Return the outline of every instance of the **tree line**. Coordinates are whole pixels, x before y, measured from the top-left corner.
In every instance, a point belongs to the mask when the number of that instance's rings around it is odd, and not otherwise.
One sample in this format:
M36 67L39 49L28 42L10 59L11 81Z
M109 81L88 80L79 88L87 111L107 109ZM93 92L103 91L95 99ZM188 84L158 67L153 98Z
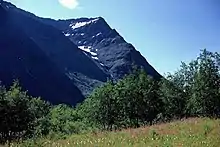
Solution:
M146 74L143 69L135 68L133 72L117 82L109 81L93 91L91 95L75 107L71 107L64 104L54 106L46 102L39 98L34 98L27 95L27 93L22 91L17 81L7 90L4 86L0 86L0 144L9 143L13 141L21 141L29 138L48 137L52 138L63 137L67 135L92 131L108 130L109 131L127 128L136 128L141 126L150 125L160 122L166 122L174 119L178 119L190 117L205 117L220 118L220 54L216 52L210 52L205 49L202 50L197 58L189 63L181 63L180 69L172 74L167 74L163 79L154 79Z

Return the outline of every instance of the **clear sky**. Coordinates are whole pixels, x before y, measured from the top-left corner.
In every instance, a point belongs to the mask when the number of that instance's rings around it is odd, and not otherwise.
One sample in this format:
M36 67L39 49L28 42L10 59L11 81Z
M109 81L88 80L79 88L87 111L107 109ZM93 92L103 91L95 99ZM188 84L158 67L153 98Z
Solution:
M179 66L181 61L185 61L187 62L195 58L198 54L200 49L206 48L211 51L216 51L220 52L220 0L8 0L17 6L33 13L39 16L60 19L84 17L95 17L100 16L104 17L111 27L116 29L125 39L127 41L133 44L156 70L162 74L168 72L174 72Z

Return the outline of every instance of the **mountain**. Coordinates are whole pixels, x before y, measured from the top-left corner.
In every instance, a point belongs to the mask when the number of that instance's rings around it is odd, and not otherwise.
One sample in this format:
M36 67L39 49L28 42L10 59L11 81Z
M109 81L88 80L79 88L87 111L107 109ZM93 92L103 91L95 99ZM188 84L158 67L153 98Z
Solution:
M53 103L65 103L73 105L83 100L85 96L89 95L94 88L100 85L108 79L117 80L130 73L134 64L145 69L147 73L155 78L160 78L160 75L133 46L125 41L115 29L112 29L102 17L92 18L84 18L64 20L57 20L42 18L18 8L9 2L0 2L0 80L7 85L11 84L13 79L19 79L22 87L32 95L36 96L40 96Z
M16 23L8 11L9 6L0 4L0 21L1 19L0 28L0 78L4 85L10 85L14 79L19 79L22 87L29 92L32 96L41 96L47 100L56 103L67 103L69 104L76 103L84 98L80 91L71 81L48 57L34 41L23 31L21 27L15 25Z
M84 95L88 95L93 89L95 87L103 82L107 80L108 74L103 71L89 58L73 43L69 39L65 37L61 31L52 26L43 23L34 15L30 13L17 8L9 3L6 4L11 7L8 12L13 20L16 24L15 25L20 27L45 53L60 69L64 71L76 86L82 91ZM83 67L81 63L84 63Z
M85 54L94 60L98 64L96 65L101 65L100 69L101 68L109 73L113 79L118 79L123 77L124 75L129 73L132 69L132 65L136 65L145 69L148 74L156 78L160 78L161 76L146 60L134 47L132 44L126 42L122 36L114 29L113 30L101 16L96 18L84 18L64 20L40 19L45 23L53 26L62 31L65 36L67 37L82 50L83 50Z

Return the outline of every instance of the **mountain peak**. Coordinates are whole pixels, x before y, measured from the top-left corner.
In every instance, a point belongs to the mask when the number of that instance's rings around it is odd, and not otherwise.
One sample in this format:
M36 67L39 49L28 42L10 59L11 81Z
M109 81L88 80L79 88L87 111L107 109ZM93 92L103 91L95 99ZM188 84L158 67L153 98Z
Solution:
M82 95L87 96L95 88L100 85L108 79L117 80L130 73L134 64L145 69L148 74L156 78L161 76L157 72L133 46L125 41L121 35L114 29L110 27L103 17L69 19L63 20L62 19L56 20L49 18L42 18L18 8L7 2L1 2L0 13L1 20L0 27L1 31L6 32L0 34L0 48L2 49L0 52L0 72L5 73L0 76L0 79L7 84L14 79L20 79L21 85L33 95L37 96L41 96L50 101L58 103L63 102L74 105L83 99ZM2 16L9 18L6 25L2 25L2 22L6 22ZM51 82L53 87L48 86ZM50 79L49 84L46 79ZM59 87L62 91L57 90ZM50 72L50 68L54 70ZM13 10L9 8L14 7ZM6 13L1 13L1 11ZM8 13L9 15L4 15Z

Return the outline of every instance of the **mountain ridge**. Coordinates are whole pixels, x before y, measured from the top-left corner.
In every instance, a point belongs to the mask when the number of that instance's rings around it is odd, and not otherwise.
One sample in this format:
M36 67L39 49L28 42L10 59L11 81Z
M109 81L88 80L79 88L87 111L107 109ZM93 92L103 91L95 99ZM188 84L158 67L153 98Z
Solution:
M57 73L64 74L62 76L68 79L67 89L71 89L71 85L75 86L75 91L80 90L81 94L70 94L66 97L73 97L73 100L66 103L75 105L75 103L84 99L81 95L82 93L86 97L91 93L93 89L110 79L115 81L132 72L133 64L143 69L151 76L155 78L160 78L161 76L134 47L132 44L126 42L122 36L114 29L109 26L103 17L89 18L83 18L60 20L55 20L48 18L42 18L24 10L23 10L8 2L0 2L2 9L2 17L0 18L4 23L5 19L10 19L10 24L12 28L19 28L24 35L29 39L23 42L23 44L27 44L32 41L36 49L40 50L43 56L47 58L46 62L50 62L51 66L56 67ZM13 41L22 42L17 35L15 31L13 32L6 27L2 27L14 36ZM40 66L37 66L36 73L45 68L43 64L39 62ZM11 52L15 52L16 49L21 50L21 46L11 46ZM45 98L53 102L53 94L50 94ZM61 103L63 98L56 97L57 101L54 103ZM7 81L0 74L0 80ZM42 94L39 90L36 95L42 96ZM4 38L4 33L8 33L6 32L0 34L0 37ZM27 91L30 87L30 83L29 86L24 86ZM5 48L1 42L0 44L0 48ZM11 72L14 72L15 68L11 67ZM54 87L60 87L60 85L54 84ZM11 59L14 63L17 60L13 58ZM39 83L38 87L44 87ZM43 78L37 74L39 79ZM28 54L24 56L28 59ZM15 77L12 78L19 78L19 76ZM24 80L20 82L23 84ZM11 40L5 40L9 42ZM28 74L24 72L26 76ZM45 73L47 76L49 73ZM30 66L29 68L34 68ZM54 92L58 93L59 91Z
M68 78L63 75L62 71L59 70L52 61L48 59L48 58L39 48L19 27L15 27L11 21L6 15L2 21L0 28L0 43L1 47L0 62L0 77L3 85L9 86L15 79L19 80L22 87L34 96L41 96L45 99L56 104L61 103L78 103L83 97L79 90L74 85L70 83ZM80 99L73 99L74 95L78 95L76 96ZM0 12L4 12L1 6L0 8ZM55 93L54 91L58 91L59 89L59 93ZM65 98L60 99L61 95ZM14 34L15 30L18 34ZM62 88L64 85L65 89ZM43 64L45 66L40 66Z
M98 50L106 47L105 51L109 49L113 45L114 49L118 48L115 52L123 48L127 48L127 52L134 51L135 55L139 56L142 63L147 63L142 65L148 72L148 74L153 75L157 78L160 78L161 76L153 67L149 67L152 69L147 68L147 66L151 66L147 61L141 54L140 52L136 50L132 44L126 42L122 36L114 29L111 28L107 23L104 18L100 17L96 17L92 18L81 18L77 19L57 20L59 21L53 20L45 21L45 23L49 24L63 31L64 35L68 37L72 42L78 46L82 47L86 46L90 48ZM125 73L123 73L119 76L117 76L118 73L115 75L117 79L122 78L127 71L131 70L131 68L127 68ZM75 27L73 29L73 25L80 22L84 22L84 25ZM113 64L106 63L108 68L111 69L113 65ZM108 56L109 55L103 54L105 52L101 52L101 56L100 57L104 56ZM124 55L120 55L122 56L119 56L117 61L121 59L120 58L124 58ZM138 64L140 64L139 59L136 58L134 61L138 62ZM125 46L120 48L120 46L115 46L112 44L115 44L123 46ZM106 62L106 60L102 59L101 58L101 62ZM94 20L98 20L93 22L95 23L89 23ZM113 66L113 74L114 76L114 71L115 69ZM96 52L99 53L99 51Z

